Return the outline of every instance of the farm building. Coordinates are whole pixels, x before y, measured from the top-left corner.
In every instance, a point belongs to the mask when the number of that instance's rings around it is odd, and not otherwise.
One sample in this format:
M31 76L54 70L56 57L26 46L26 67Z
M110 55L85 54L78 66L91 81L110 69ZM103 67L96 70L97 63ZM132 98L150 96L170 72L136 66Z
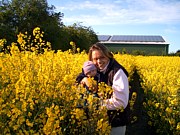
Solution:
M164 40L162 36L152 36L134 35L98 35L98 40L110 49L110 50L115 53L120 52L126 51L124 52L131 54L137 52L144 53L142 54L149 55L167 55L168 53L169 48L169 44Z

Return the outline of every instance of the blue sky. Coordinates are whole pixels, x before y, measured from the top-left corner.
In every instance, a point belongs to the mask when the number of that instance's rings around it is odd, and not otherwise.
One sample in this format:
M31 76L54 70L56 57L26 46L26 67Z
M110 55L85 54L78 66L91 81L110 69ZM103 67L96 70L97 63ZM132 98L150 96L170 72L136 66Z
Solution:
M169 49L169 53L174 52L180 49L180 0L88 0L47 0L48 4L56 7L55 11L65 13L62 21L66 26L71 25L75 23L79 23L84 26L91 27L96 34L107 35L159 35L163 37L166 42L170 44Z

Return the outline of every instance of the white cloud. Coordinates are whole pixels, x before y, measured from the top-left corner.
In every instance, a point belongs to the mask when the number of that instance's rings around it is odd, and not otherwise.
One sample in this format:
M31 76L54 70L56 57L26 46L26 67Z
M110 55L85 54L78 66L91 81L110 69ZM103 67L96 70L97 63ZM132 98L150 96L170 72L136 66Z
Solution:
M142 23L175 23L180 22L180 1L178 0L149 0L151 1L143 0L123 0L109 1L107 0L103 2L95 1L91 2L91 1L83 1L74 3L73 2L69 3L63 7L63 6L60 7L55 5L58 11L62 12L65 15L63 19L63 22L70 24L74 23L75 22L82 22L89 25L116 24L124 24L131 23L129 24L135 23L133 24Z

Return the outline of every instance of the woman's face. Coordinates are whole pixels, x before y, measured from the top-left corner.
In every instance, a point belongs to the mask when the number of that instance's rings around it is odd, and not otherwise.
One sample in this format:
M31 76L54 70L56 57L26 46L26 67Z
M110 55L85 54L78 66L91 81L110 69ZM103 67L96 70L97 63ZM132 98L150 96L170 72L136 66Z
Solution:
M92 60L93 62L97 67L98 68L101 70L105 68L105 67L108 63L109 62L109 58L104 55L100 50L96 50L92 51Z

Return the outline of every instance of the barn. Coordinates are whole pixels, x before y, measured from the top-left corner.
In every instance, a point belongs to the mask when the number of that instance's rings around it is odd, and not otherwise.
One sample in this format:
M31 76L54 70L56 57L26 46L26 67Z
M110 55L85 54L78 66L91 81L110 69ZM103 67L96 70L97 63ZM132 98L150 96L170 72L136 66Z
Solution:
M98 40L106 46L113 52L115 53L120 52L125 52L131 54L136 53L138 52L142 54L142 53L146 55L167 55L169 50L169 44L164 40L162 36L150 35L98 35Z

